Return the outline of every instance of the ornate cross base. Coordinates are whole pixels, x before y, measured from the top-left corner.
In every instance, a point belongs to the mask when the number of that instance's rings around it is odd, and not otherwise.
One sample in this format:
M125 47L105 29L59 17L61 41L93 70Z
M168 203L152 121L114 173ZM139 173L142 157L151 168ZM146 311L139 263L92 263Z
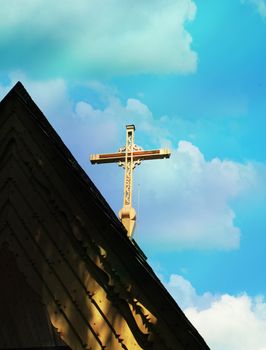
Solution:
M119 212L119 217L121 221L126 229L129 237L130 238L132 237L135 226L136 220L136 212L134 208L129 206L124 206Z

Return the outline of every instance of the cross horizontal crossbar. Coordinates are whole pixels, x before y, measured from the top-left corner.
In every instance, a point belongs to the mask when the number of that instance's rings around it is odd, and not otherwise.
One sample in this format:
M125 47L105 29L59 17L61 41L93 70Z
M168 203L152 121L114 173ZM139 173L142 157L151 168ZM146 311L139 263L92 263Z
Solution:
M130 159L132 155L134 161L141 160L139 161L146 160L169 158L171 153L169 149L159 149L157 150L152 150L142 151L144 150L129 152L127 154L127 158ZM90 162L93 164L108 163L112 163L121 162L125 161L126 156L126 152L118 152L114 153L100 154L95 154L90 156Z

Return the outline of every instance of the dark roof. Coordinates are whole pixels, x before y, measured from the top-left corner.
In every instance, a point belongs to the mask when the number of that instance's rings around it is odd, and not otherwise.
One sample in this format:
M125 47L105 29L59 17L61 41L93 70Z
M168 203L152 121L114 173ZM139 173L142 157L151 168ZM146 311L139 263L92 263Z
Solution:
M69 331L65 334L59 330L61 336L69 345L69 339L74 340L72 348L90 348L89 341L95 341L99 349L104 349L107 343L109 349L130 349L124 336L120 334L115 321L102 311L101 305L103 297L110 310L124 320L136 340L136 348L151 349L209 349L205 342L164 287L146 261L145 256L135 242L128 239L125 229L98 190L74 158L20 82L19 81L0 103L0 209L0 242L7 242L11 251L16 255L16 263L23 272L27 281L31 285L47 308L54 324L58 324ZM108 337L99 329L100 320L109 330ZM99 315L95 318L91 310L96 310Z
M39 348L48 347L52 349L67 349L67 348L50 322L47 311L35 292L27 283L22 273L18 268L14 254L10 251L7 243L3 243L0 247L0 278L1 282L0 295L0 349L14 349L19 346L23 348Z

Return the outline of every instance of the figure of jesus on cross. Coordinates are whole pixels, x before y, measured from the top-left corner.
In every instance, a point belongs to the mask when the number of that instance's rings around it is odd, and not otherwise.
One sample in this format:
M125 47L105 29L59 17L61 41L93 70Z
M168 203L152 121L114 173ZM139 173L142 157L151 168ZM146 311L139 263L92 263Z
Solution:
M127 231L129 238L132 238L133 231L135 226L136 216L136 212L132 205L133 174L134 168L142 162L140 161L147 160L156 159L169 158L171 153L169 149L161 149L144 151L142 148L135 145L134 141L134 137L135 125L126 125L126 145L118 150L116 153L100 154L91 155L90 160L92 164L109 163L117 163L125 169L124 182L124 193L123 206L119 213L119 217Z

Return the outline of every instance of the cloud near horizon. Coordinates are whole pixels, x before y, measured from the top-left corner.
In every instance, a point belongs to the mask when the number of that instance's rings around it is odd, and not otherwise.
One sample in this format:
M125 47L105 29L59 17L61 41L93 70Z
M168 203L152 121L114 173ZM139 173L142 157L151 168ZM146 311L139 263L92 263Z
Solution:
M141 231L146 233L140 240L151 242L149 244L160 249L175 250L186 248L203 249L223 249L228 250L238 248L240 243L240 230L235 224L235 213L232 206L231 201L255 185L257 176L255 167L251 163L243 164L236 162L217 158L206 160L200 150L189 141L181 140L173 151L169 162L158 161L156 165L151 163L144 166L138 176L138 180L141 184L145 184L145 194L142 198L141 209Z
M192 38L186 28L186 23L194 20L196 13L196 4L191 0L168 0L163 2L159 0L147 1L117 0L68 0L64 1L40 0L10 0L6 2L1 1L0 24L0 41L1 69L9 70L22 69L29 74L39 77L46 72L48 77L61 76L76 77L106 76L132 74L154 74L177 73L185 74L195 72L197 65L197 53L191 48Z
M266 303L263 296L252 297L244 293L238 295L220 294L215 295L207 291L203 295L199 295L191 283L182 276L174 274L170 276L169 281L164 283L165 286L174 298L189 319L203 337L212 350L266 350Z

